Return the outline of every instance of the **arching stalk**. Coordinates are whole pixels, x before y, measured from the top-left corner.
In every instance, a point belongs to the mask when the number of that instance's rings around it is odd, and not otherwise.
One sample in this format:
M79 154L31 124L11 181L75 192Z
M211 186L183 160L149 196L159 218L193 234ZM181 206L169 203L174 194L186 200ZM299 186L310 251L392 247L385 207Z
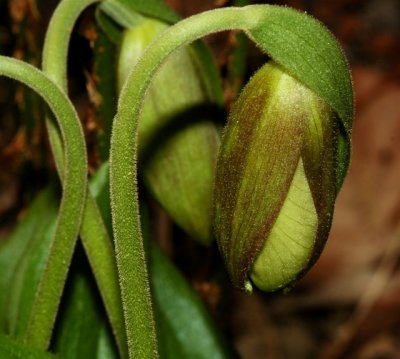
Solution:
M154 73L169 54L178 48L208 34L224 30L237 29L245 31L262 49L273 54L275 60L322 97L337 111L347 129L352 116L352 96L351 83L346 63L341 52L332 36L319 24L305 15L282 7L263 5L254 5L241 8L226 8L202 13L181 21L160 35L147 50L130 74L121 93L117 114L114 120L111 144L110 173L111 197L114 235L117 263L119 272L130 358L156 358L156 344L145 258L140 225L137 186L137 127L144 96ZM302 29L291 24L292 19L304 24L305 31L311 29L317 31L310 38L302 36ZM316 46L314 39L321 40L321 47ZM344 165L347 169L348 158L344 158ZM338 87L334 85L342 80L343 84ZM304 61L304 54L311 58ZM326 61L320 56L329 56ZM290 30L283 31L286 26Z
M80 234L86 253L100 291L122 359L127 357L126 340L120 292L118 285L118 277L112 244L99 211L95 200L88 190ZM59 5L53 15L46 34L43 53L43 71L67 93L67 67L68 49L71 33L78 18L84 9L101 0L63 0ZM46 122L53 153L61 180L64 166L63 143L58 129L49 118Z
M17 60L0 56L0 74L22 82L38 93L47 102L57 121L64 146L63 194L60 206L57 224L45 270L42 275L32 308L25 339L27 343L39 349L46 350L49 343L61 295L64 285L69 265L78 235L82 216L87 185L87 162L85 144L83 136L83 132L72 104L61 90L41 72L32 66Z

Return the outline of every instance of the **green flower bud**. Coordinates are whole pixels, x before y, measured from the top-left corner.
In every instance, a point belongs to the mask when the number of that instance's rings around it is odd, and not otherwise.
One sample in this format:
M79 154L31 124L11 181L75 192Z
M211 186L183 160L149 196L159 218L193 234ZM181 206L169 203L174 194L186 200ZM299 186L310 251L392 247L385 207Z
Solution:
M251 292L253 283L263 291L274 291L288 286L307 270L319 256L329 233L338 185L341 180L337 169L338 139L341 129L334 112L321 98L283 70L279 65L272 62L262 67L250 80L234 105L224 132L216 173L214 223L217 240L234 286Z
M138 130L139 142L139 172L148 189L175 222L191 236L204 244L209 244L212 238L212 196L217 154L220 143L220 132L213 120L217 106L211 83L197 52L192 47L182 49L171 55L156 74L145 98ZM136 27L125 32L121 46L118 71L120 89L128 73L139 59L144 50L159 33L167 28L167 25L155 20L146 19Z

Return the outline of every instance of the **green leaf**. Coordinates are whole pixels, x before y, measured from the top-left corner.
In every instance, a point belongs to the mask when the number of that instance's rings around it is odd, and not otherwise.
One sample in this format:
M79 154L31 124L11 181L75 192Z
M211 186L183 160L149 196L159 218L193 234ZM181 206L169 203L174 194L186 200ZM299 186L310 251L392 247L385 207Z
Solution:
M166 358L177 359L181 358L202 359L234 358L234 354L226 343L200 298L193 290L168 258L161 251L156 244L151 243L150 250L150 278L152 287L158 338L159 342L161 359Z
M207 80L209 88L207 90L212 94L211 97L220 108L221 116L222 118L220 122L223 123L223 119L225 118L223 109L225 105L224 101L224 97L220 74L214 57L210 50L204 42L200 41L195 41L191 46L191 48L195 54L194 58L197 59L197 65L199 70L202 74Z
M249 35L265 52L286 69L288 73L299 80L324 99L339 115L350 142L354 100L353 96L352 83L347 62L341 49L333 35L319 22L306 14L286 7L274 6L261 6L253 6L253 12L258 14L257 24L248 30Z
M54 352L66 359L114 359L118 358L117 351L105 314L96 286L86 259L83 255L82 248L80 247L75 256L71 273L68 279L59 315L55 333L54 346Z
M354 112L354 96L351 76L348 64L341 48L336 39L323 24L306 14L287 7L275 6L256 5L242 8L252 14L256 21L244 31L276 62L280 64L287 72L304 84L329 104L338 115L340 126L338 126L338 144L339 150L337 158L336 189L339 191L349 166L351 150L351 131Z
M101 11L100 7L97 7L95 12L96 20L99 26L110 40L111 41L115 44L119 44L121 40L122 36L122 27L119 25L110 17L103 11Z
M18 264L18 269L15 273L8 291L9 295L8 311L9 321L9 334L16 337L22 337L26 334L33 306L39 286L40 280L44 272L49 255L52 239L55 229L57 217L57 210L43 218L39 213L37 220L39 226L34 233L28 246L25 247L25 252Z
M59 357L43 352L30 348L22 343L0 334L0 358L5 359L55 359Z
M128 28L133 27L140 24L143 20L143 16L137 12L135 8L130 5L124 5L119 2L109 1L103 2L100 7L116 24L124 28Z
M197 293L192 289L187 281L170 260L152 239L148 209L145 203L141 203L141 218L143 229L144 244L148 255L150 280L152 292L160 359L206 359L210 358L217 359L225 359L238 357L228 345Z
M140 21L140 16L139 14L159 19L168 23L174 23L179 20L179 16L162 0L138 0L134 1L126 0L106 0L100 5L101 9L111 17L115 21L123 27L131 27L136 25L137 21Z
M20 276L27 274L21 268L27 260L35 240L45 233L48 226L48 222L53 220L54 214L57 210L57 196L54 186L51 186L38 195L27 210L23 218L10 235L1 242L0 249L0 268L2 268L2 274L0 277L0 327L2 332L9 334L10 318L10 314L18 310L19 305L24 304L19 302L10 302L10 295L17 284L14 280L16 276ZM47 219L44 221L40 221L41 218ZM31 288L36 288L30 283Z
M0 278L0 315L2 332L20 338L25 332L41 274L47 259L51 240L57 215L58 203L58 195L55 186L51 186L38 195L28 209L24 217L11 234L0 245L0 264L2 271ZM75 271L71 275L70 284L64 295L61 315L61 331L57 335L55 349L65 358L89 358L100 359L117 358L114 343L100 304L100 309L94 285L88 278L88 274ZM91 182L91 189L94 194L103 198L102 205L108 207L105 201L108 196L108 165L106 164L95 175ZM108 213L110 218L110 209Z

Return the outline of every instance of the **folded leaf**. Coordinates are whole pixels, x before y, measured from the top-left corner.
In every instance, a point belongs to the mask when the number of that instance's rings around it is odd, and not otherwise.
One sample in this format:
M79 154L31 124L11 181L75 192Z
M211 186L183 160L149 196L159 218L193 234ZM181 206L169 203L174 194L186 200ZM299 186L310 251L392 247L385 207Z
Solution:
M93 278L90 272L90 269L81 249L76 254L72 265L72 269L69 276L61 305L61 309L57 321L55 336L53 342L53 351L65 359L118 359L117 350L108 324L106 318L104 309Z
M1 331L5 333L14 335L18 332L24 331L21 328L26 326L34 294L38 284L38 276L45 260L36 257L38 253L48 253L49 238L49 234L54 226L54 222L57 215L58 203L57 193L55 186L51 186L38 195L27 210L21 221L7 238L1 242L0 249L0 266L2 269L2 274L0 277L0 321ZM31 260L32 255L39 259L37 263ZM47 240L45 243L41 243L43 238Z
M168 258L161 251L153 242L150 246L150 277L152 288L156 323L161 359L184 359L188 358L195 359L221 359L236 358L236 356L226 343L200 298L193 290Z
M51 354L32 349L21 343L4 335L0 335L0 358L5 359L56 359L60 357Z

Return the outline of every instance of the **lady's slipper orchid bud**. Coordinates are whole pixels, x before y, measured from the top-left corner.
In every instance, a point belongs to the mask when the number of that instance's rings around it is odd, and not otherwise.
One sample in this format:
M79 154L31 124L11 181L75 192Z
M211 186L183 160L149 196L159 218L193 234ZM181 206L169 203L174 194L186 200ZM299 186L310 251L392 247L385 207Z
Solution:
M209 244L212 238L212 194L217 154L220 143L220 132L213 119L217 105L210 80L196 51L192 48L184 48L171 55L155 76L146 96L141 115L138 132L139 140L139 169L141 177L149 190L174 221L191 236L204 244ZM118 71L120 89L129 72L153 39L162 31L166 29L167 25L156 20L146 19L136 27L125 32L121 46Z
M252 291L252 284L265 291L274 291L287 286L297 279L316 261L323 247L330 229L337 186L336 162L338 154L337 140L340 129L334 112L321 98L283 70L279 65L271 62L259 70L251 79L234 105L223 137L216 174L214 220L218 243L234 285L247 291Z

